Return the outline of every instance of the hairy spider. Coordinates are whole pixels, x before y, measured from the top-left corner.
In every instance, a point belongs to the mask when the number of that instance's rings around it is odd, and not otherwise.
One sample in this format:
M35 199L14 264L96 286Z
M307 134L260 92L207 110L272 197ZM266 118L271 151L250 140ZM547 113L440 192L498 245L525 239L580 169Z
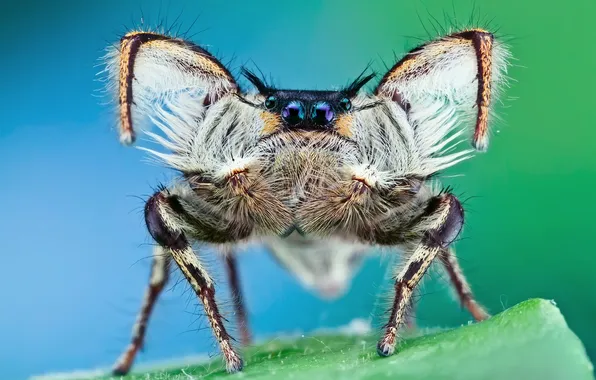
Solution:
M126 34L107 57L107 71L119 101L120 139L123 144L132 144L141 126L154 124L162 133L143 131L167 152L143 148L180 175L172 184L156 192L145 204L145 221L150 234L157 244L149 287L133 333L133 341L118 361L113 372L127 373L143 341L146 325L152 308L167 279L168 268L172 258L201 301L230 373L243 369L243 362L225 327L216 302L214 284L192 243L206 243L224 252L244 344L250 341L233 252L246 243L264 244L292 272L306 284L320 278L324 259L351 260L374 247L386 247L399 250L403 256L402 265L395 270L393 301L384 331L376 348L381 357L393 354L415 287L435 259L441 260L461 301L477 321L488 318L488 313L476 302L450 246L459 234L465 220L462 205L451 192L438 190L432 180L441 171L473 156L474 149L455 149L470 130L473 148L486 151L493 100L506 82L509 53L505 45L485 29L467 29L437 38L412 50L387 71L371 94L362 89L375 75L361 75L349 85L337 91L286 90L272 87L244 68L243 75L256 87L256 92L243 91L229 70L207 50L189 41L154 32L137 31ZM335 290L319 288L321 294Z

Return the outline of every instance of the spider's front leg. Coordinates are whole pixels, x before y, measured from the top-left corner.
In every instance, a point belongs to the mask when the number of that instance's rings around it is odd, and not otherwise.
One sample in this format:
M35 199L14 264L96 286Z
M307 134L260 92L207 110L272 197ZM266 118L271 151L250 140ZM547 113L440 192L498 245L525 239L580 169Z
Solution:
M415 221L410 230L415 232L420 238L408 243L407 261L405 265L396 276L394 288L395 293L390 315L388 322L385 326L385 331L377 346L377 350L380 356L388 356L394 353L400 327L404 324L406 311L411 300L414 290L434 259L456 239L463 225L463 209L456 197L450 194L442 194L431 199L422 216Z
M200 262L183 230L181 218L184 211L180 203L175 196L169 196L166 191L161 191L152 196L145 205L145 218L148 230L155 241L168 252L177 264L203 305L207 317L225 360L226 368L229 373L240 371L243 367L243 361L232 345L232 340L223 323L223 319L221 315L215 299L215 289L213 281Z

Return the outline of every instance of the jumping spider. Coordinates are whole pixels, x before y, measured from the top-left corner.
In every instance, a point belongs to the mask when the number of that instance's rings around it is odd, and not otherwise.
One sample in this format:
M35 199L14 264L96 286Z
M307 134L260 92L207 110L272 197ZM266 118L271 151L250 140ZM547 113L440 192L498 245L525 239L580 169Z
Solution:
M298 261L319 258L311 253L325 251L332 257L337 246L356 254L363 247L388 247L401 250L404 266L395 270L394 296L390 314L376 349L380 356L390 356L394 351L414 289L435 258L443 264L461 301L478 322L490 315L476 302L450 246L462 229L465 214L460 202L451 192L438 190L431 181L441 171L473 156L474 149L455 149L470 129L475 150L486 151L493 100L505 84L509 53L505 45L484 29L467 29L432 40L410 51L384 75L371 94L362 89L374 76L361 74L349 85L337 91L288 90L271 87L245 68L242 73L258 91L242 91L229 70L207 50L189 41L154 32L138 31L127 33L108 54L106 71L119 101L120 141L127 146L133 143L140 125L155 124L162 133L144 132L168 152L142 148L181 174L175 182L151 195L145 206L145 221L150 234L157 244L149 287L130 344L115 366L114 373L127 373L143 341L146 325L154 303L167 280L168 269L172 258L201 301L230 373L242 370L244 364L225 327L216 302L214 283L200 261L200 253L192 248L194 242L205 243L223 251L234 294L243 343L250 342L236 271L234 249L249 242L267 243L292 271L288 251L298 256ZM301 247L312 255L301 257Z

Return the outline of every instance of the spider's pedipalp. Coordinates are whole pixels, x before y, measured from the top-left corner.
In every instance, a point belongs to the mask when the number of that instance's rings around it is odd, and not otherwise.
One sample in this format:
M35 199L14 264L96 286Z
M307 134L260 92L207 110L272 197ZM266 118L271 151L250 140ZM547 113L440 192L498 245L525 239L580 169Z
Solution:
M420 148L430 149L446 137L446 133L440 133L436 130L439 125L438 120L445 119L450 120L455 119L453 129L459 128L459 122L467 123L471 119L476 120L472 142L475 149L483 152L488 145L490 114L494 101L501 93L502 88L506 85L508 61L510 54L506 46L489 32L481 29L470 29L443 37L425 44L411 51L385 74L375 91L378 96L393 100L408 112L409 118L420 134Z
M237 91L238 86L229 71L212 55L204 49L190 42L160 34L149 32L131 32L122 37L118 50L109 51L106 57L106 70L109 76L109 85L117 88L120 125L120 138L122 143L129 145L135 141L138 124L155 112L162 103L174 100L182 93L192 98L192 110L198 115L208 105L213 103L226 94Z

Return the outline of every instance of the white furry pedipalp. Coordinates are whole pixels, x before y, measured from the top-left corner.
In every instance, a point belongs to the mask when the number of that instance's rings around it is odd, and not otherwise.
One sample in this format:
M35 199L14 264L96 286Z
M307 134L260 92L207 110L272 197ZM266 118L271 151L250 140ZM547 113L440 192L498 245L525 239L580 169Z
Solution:
M379 96L387 102L389 113L398 121L405 139L412 139L408 150L410 155L406 170L422 175L426 175L448 168L473 155L473 149L456 149L459 144L470 138L477 112L477 100L479 95L478 80L478 56L471 40L461 38L445 37L431 42L410 53L389 71L377 89ZM494 103L498 101L507 82L507 71L510 54L506 46L496 38L492 44L491 59L491 73L489 87L491 92L490 115L489 123L492 123ZM403 165L404 160L399 153L392 152L388 163ZM486 141L482 141L482 150L486 147ZM407 106L407 115L403 108ZM394 101L397 95L399 101Z

